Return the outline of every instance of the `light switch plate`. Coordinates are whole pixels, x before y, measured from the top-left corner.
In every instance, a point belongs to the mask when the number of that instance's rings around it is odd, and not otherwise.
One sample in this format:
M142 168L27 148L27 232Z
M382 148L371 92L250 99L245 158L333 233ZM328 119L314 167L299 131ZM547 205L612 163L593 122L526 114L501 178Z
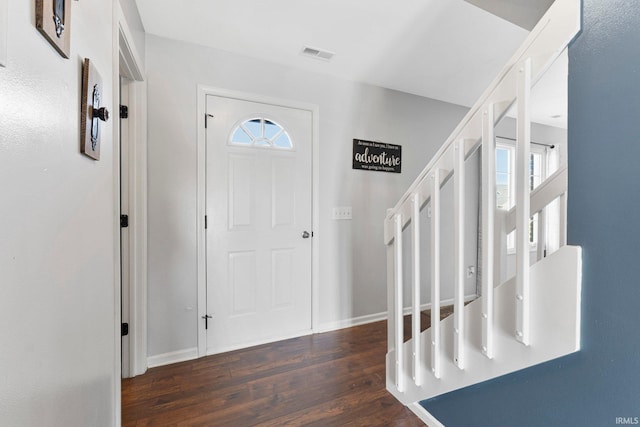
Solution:
M349 205L349 207L334 207L333 210L332 219L337 220L351 220L352 218L352 209Z

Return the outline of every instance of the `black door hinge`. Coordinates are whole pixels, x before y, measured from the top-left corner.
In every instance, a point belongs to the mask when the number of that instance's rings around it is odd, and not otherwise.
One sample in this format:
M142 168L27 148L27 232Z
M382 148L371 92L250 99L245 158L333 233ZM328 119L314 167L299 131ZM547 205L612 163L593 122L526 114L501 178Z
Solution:
M208 227L208 218L205 214L205 229L209 228Z
M121 336L127 336L129 333L129 324L127 323L122 323L121 326Z
M208 320L212 318L212 316L211 316L207 314L201 317L205 320L205 330L209 329L208 328Z
M209 118L213 118L214 116L210 114L205 114L205 128L209 127L208 126L208 120Z
M120 224L121 228L127 228L129 225L129 220L128 215L124 214L123 213L120 217Z
M128 106L124 105L120 105L120 118L123 119L127 119L128 117Z

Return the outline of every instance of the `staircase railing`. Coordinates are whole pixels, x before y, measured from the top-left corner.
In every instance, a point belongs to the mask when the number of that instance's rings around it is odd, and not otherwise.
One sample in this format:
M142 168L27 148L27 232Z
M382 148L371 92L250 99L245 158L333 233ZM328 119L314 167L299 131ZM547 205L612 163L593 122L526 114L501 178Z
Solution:
M437 379L442 378L442 361L448 354L442 347L440 312L441 273L440 268L440 221L443 214L440 201L441 189L448 180L453 179L454 195L454 297L452 361L460 371L466 368L467 341L465 326L464 294L465 264L465 202L468 190L465 186L465 161L479 149L481 154L481 234L482 238L481 291L482 296L480 350L488 360L496 356L494 343L496 310L503 309L494 305L494 288L498 284L496 247L510 231L516 230L515 321L513 339L527 347L531 342L531 308L529 224L530 217L559 196L561 201L561 245L566 244L565 217L567 173L566 167L559 170L534 190L530 191L531 88L562 52L580 29L580 0L556 0L519 49L445 142L394 208L389 210L385 222L384 238L388 255L388 355L392 357L390 377L394 394L405 392L409 380L417 387L422 386L428 374ZM496 203L495 126L515 102L517 107L516 176L516 205L496 224ZM426 255L431 259L431 329L424 334L420 332L421 281L421 258ZM411 345L404 345L403 317L405 305L402 294L406 282L411 284ZM404 278L403 230L411 224L411 277ZM430 203L430 244L428 248L421 248L420 215ZM425 365L430 374L424 372Z

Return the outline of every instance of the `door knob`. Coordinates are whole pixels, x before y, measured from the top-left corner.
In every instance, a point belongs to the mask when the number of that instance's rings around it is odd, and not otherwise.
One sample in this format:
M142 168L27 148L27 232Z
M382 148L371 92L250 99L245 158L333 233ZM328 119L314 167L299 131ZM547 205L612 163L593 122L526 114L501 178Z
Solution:
M93 118L98 118L101 120L106 122L109 118L109 111L104 107L100 107L100 108L92 110Z
M306 239L310 237L310 235L308 231L304 231L302 235L302 238Z

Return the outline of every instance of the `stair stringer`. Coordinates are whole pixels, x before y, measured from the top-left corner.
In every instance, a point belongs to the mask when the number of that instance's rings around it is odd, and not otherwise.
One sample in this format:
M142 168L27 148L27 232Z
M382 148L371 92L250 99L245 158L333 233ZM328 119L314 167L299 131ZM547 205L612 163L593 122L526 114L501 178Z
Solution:
M411 375L412 339L404 343L405 390L401 393L395 388L395 351L388 352L386 360L387 388L398 400L407 405L521 370L573 353L580 350L581 289L582 268L581 248L576 246L564 246L554 253L531 266L531 344L527 347L515 340L515 280L511 279L494 289L495 316L494 359L487 359L481 352L481 321L482 297L465 306L465 370L460 370L453 362L453 315L441 321L442 356L441 363L441 379L436 379L431 373L431 329L422 332L423 356L421 363L423 371L423 385L416 386Z

